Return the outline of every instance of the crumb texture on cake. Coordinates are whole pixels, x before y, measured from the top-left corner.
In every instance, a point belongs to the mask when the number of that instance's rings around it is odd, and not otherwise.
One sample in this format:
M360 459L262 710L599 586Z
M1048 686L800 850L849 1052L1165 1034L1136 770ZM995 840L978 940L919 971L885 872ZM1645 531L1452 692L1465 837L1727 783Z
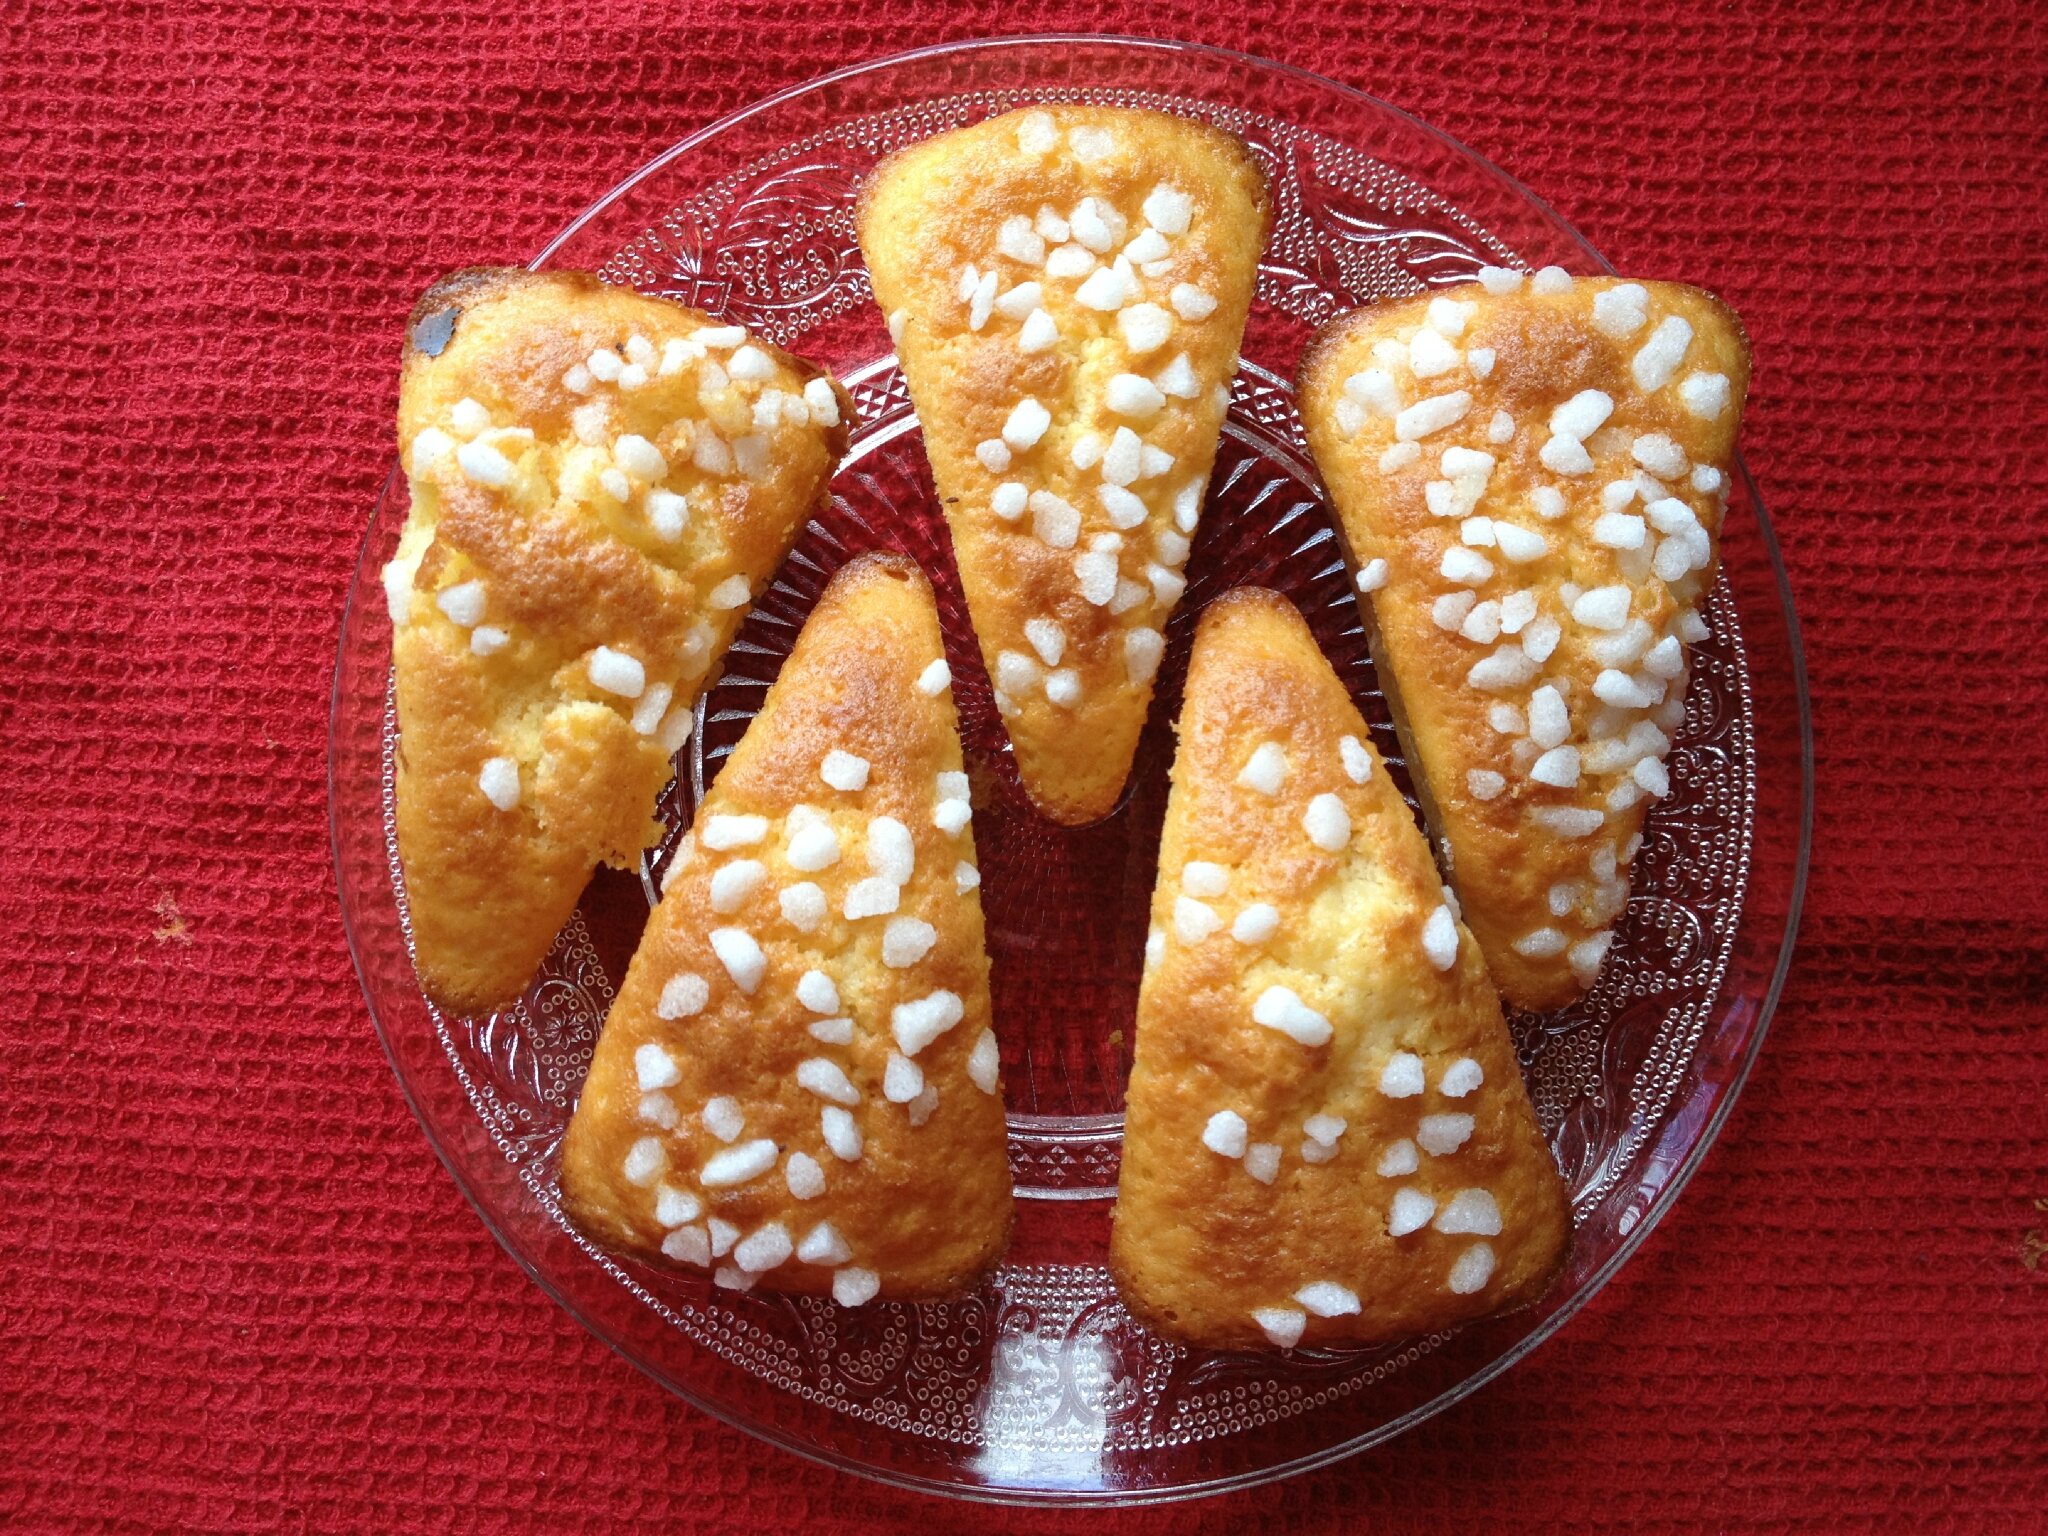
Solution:
M967 783L933 595L913 563L899 556L868 555L847 566L825 591L759 712L704 799L606 1021L563 1145L559 1186L571 1218L599 1243L643 1258L711 1270L718 1285L832 1296L844 1304L953 1295L992 1268L1007 1242L1012 1196Z
M598 864L631 865L661 831L652 812L691 725L693 704L751 603L823 500L850 427L850 398L822 372L699 312L575 274L478 269L449 277L424 295L407 329L397 430L410 496L409 518L383 578L392 621L398 729L397 830L418 973L429 998L451 1011L478 1012L510 1004L526 987Z
M1719 535L1749 373L1748 344L1736 316L1709 294L1678 284L1483 268L1478 281L1364 309L1331 322L1304 357L1298 391L1307 437L1352 548L1361 603L1417 782L1470 926L1507 1001L1523 1009L1553 1009L1575 1000L1598 978L1626 903L1646 807L1672 790L1672 746L1684 719L1690 647L1710 634L1701 607L1717 573Z
M1203 614L1190 667L1164 828L1140 1001L1111 1262L1124 1302L1145 1323L1184 1342L1218 1348L1358 1344L1412 1335L1532 1300L1552 1282L1570 1242L1564 1186L1537 1125L1488 973L1408 808L1371 745L1365 725L1298 613L1276 593L1246 588L1219 599Z
M1248 149L1209 125L1153 112L1064 105L1021 110L943 135L890 156L863 190L858 235L914 400L974 624L1027 791L1049 817L1073 824L1103 816L1115 805L1129 772L1216 451L1268 219L1266 182Z

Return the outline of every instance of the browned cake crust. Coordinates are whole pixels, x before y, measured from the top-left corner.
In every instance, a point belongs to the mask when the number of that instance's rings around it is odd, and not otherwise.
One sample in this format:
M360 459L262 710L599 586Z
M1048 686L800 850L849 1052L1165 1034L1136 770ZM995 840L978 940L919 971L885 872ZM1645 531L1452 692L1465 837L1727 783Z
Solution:
M1309 441L1351 544L1380 671L1469 924L1507 1001L1529 1009L1557 1008L1580 995L1597 978L1621 910L1647 804L1670 789L1666 758L1684 715L1688 645L1708 633L1698 609L1715 576L1728 477L1750 371L1747 343L1737 318L1715 298L1688 286L1487 270L1485 281L1358 311L1328 325L1302 361L1299 395Z
M960 1291L995 1264L1007 1241L1012 1198L966 785L933 596L917 567L902 557L867 555L843 569L820 601L763 706L702 804L607 1020L563 1147L559 1187L573 1220L598 1242L646 1259L714 1268L719 1284L865 1300L929 1298Z
M1271 592L1247 588L1221 597L1204 613L1191 662L1153 904L1153 933L1141 992L1111 1264L1127 1307L1150 1327L1192 1344L1221 1348L1368 1343L1423 1332L1532 1300L1551 1283L1569 1246L1570 1220L1562 1182L1536 1123L1483 958L1457 919L1409 809L1373 751L1363 722L1295 609Z
M945 510L968 603L1027 791L1047 816L1085 823L1113 809L1128 774L1216 448L1267 222L1267 191L1257 163L1239 140L1206 125L1158 113L1054 105L1007 114L900 151L880 166L862 195L858 232L879 302L888 313Z
M600 861L629 866L661 832L651 812L690 725L692 704L757 592L828 493L829 476L846 446L850 399L818 370L695 311L573 274L490 269L455 273L424 295L407 329L397 431L412 494L408 523L385 578L393 618L399 745L396 819L418 971L427 995L443 1008L474 1013L509 1004L522 992Z

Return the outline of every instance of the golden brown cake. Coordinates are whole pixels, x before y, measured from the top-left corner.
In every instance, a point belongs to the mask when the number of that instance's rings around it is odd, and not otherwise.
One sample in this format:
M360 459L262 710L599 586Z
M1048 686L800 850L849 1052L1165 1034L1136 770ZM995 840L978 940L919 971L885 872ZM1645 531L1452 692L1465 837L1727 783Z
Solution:
M1374 751L1362 720L1295 609L1271 592L1246 588L1221 597L1203 614L1187 679L1140 999L1111 1262L1127 1307L1151 1328L1191 1344L1220 1348L1371 1343L1439 1328L1534 1299L1551 1283L1569 1246L1570 1220L1563 1185L1533 1113L1485 964L1440 880L1413 816Z
M1738 319L1715 298L1687 286L1483 269L1481 281L1355 312L1329 325L1301 364L1299 397L1310 444L1349 539L1379 671L1465 914L1505 998L1519 1007L1549 1010L1574 1000L1597 978L1625 903L1646 806L1671 788L1666 758L1684 716L1688 646L1709 633L1698 609L1714 578L1730 466L1749 375L1748 347Z
M698 312L575 274L477 269L445 278L423 297L408 328L399 401L399 443L412 497L408 522L384 577L393 625L398 725L397 828L418 971L427 996L446 1009L479 1013L517 1000L600 862L629 867L661 831L652 811L690 728L694 702L748 608L828 492L829 478L846 445L851 406L842 388L818 370Z
M1239 140L1209 126L1160 113L1052 105L1007 114L893 154L864 189L858 238L896 341L948 523L967 601L1026 789L1048 817L1085 823L1113 809L1128 775L1214 457L1267 222L1267 191L1258 165Z
M571 1218L599 1243L645 1258L710 1269L721 1286L831 1295L843 1303L934 1297L960 1291L995 1264L1008 1239L1011 1193L968 792L931 588L909 560L872 554L848 565L825 592L756 718L702 803L604 1027L563 1147L559 1186Z

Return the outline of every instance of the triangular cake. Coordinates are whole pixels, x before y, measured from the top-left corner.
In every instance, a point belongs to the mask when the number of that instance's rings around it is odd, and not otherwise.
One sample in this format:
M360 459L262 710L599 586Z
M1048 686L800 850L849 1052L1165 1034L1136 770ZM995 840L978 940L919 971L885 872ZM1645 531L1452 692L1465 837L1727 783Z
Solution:
M418 972L428 997L447 1009L477 1013L514 1002L534 974L598 863L631 866L661 832L652 812L692 722L692 706L746 612L827 492L847 439L851 401L824 373L701 313L575 274L478 269L446 278L423 297L409 326L400 391L398 435L412 502L397 554L383 572L393 624L398 724L397 829Z
M712 1270L719 1285L831 1295L846 1304L957 1293L994 1265L1007 1240L1012 1199L967 785L932 591L914 564L875 554L850 563L827 588L755 719L702 803L606 1022L563 1146L559 1186L570 1214L588 1235L616 1250Z
M1217 599L1202 616L1187 680L1141 990L1111 1262L1129 1310L1157 1331L1205 1347L1363 1344L1424 1332L1534 1299L1558 1272L1571 1236L1565 1189L1533 1114L1494 989L1408 807L1372 748L1364 723L1297 612L1275 593L1246 588Z
M1150 112L1061 105L1011 112L891 155L864 189L858 238L897 345L947 519L964 591L1025 789L1048 817L1073 825L1112 810L1129 773L1223 423L1267 221L1267 189L1255 159L1237 139L1202 123Z
M1647 806L1671 788L1667 755L1684 717L1688 645L1708 634L1699 607L1715 576L1732 456L1749 375L1747 343L1737 318L1715 298L1690 287L1487 268L1478 282L1356 312L1327 326L1303 360L1299 396L1310 444L1348 536L1379 670L1454 884L1503 996L1524 1009L1566 1005L1596 980L1624 905Z

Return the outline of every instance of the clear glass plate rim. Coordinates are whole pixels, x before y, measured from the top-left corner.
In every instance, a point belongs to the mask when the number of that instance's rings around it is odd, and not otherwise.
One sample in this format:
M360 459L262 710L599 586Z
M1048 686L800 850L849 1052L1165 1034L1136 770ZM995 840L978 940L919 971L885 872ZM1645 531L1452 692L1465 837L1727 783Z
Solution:
M1171 1503L1241 1490L1332 1465L1396 1437L1480 1390L1545 1342L1604 1288L1667 1214L1715 1143L1758 1058L1789 975L1809 879L1815 792L1813 723L1803 639L1779 540L1754 480L1739 453L1737 461L1775 582L1796 703L1799 747L1798 821L1792 875L1776 962L1746 1046L1697 1138L1635 1226L1571 1298L1511 1348L1424 1404L1349 1441L1255 1470L1170 1487L1081 1489L956 1484L872 1464L793 1437L777 1425L708 1400L667 1378L662 1368L604 1329L551 1281L533 1256L500 1225L416 1094L375 1000L347 899L338 901L351 959L371 1020L406 1103L435 1154L494 1240L552 1301L619 1357L692 1407L815 1464L911 1491L992 1505L1119 1506ZM1392 116L1477 166L1547 216L1604 272L1616 271L1576 227L1520 181L1447 133L1387 102L1327 76L1237 50L1152 37L1083 33L1046 33L959 40L872 58L785 88L701 126L652 158L584 209L527 264L537 270L596 218L674 160L751 117L836 83L955 54L1063 45L1109 46L1208 56L1222 63L1277 74ZM328 786L330 838L339 898L350 883L341 840L338 770L343 664L359 583L352 580L345 601L330 695ZM356 574L370 557L374 518L357 549ZM393 467L377 500L391 493L398 476Z

